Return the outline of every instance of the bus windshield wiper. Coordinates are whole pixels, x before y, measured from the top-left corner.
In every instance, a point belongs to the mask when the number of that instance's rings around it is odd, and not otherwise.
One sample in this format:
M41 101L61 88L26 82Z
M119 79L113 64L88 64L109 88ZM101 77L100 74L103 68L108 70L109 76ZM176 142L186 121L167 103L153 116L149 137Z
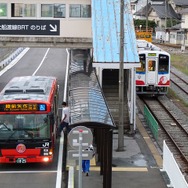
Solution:
M6 130L11 131L11 129L7 127L8 126L4 123L0 123L0 131L3 130L3 131Z
M6 141L7 143L17 131L16 129L8 138Z
M14 129L14 132L10 135L6 141L6 142L9 141L10 141L10 139L14 136L16 132L20 131L24 131L33 141L34 137L33 133L23 129ZM18 136L20 137L15 139L17 139L24 138L22 139L26 138L25 135L26 134L22 134Z

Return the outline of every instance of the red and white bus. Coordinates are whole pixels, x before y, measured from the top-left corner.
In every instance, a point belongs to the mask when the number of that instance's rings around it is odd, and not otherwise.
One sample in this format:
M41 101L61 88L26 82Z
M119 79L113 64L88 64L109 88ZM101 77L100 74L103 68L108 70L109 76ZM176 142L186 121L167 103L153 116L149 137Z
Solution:
M5 87L0 94L0 163L33 163L52 162L53 158L56 138L58 111L58 93L59 89L56 77L38 76L24 76L22 77L16 77L11 80Z

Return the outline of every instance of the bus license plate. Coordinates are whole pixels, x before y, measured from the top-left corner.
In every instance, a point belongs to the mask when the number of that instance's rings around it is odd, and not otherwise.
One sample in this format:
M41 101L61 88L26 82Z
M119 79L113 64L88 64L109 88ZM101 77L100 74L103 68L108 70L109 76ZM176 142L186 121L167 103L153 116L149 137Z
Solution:
M26 159L24 158L17 158L16 161L16 163L26 163Z

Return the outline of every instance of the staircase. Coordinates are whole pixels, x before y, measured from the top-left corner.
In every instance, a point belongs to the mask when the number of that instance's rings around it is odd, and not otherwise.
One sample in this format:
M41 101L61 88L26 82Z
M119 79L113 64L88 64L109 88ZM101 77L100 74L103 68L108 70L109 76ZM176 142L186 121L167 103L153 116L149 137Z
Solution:
M119 121L119 70L113 70L105 69L104 71L103 69L103 74L102 87L107 103L114 120L117 127L118 129ZM124 130L126 131L130 129L129 118L127 100L126 95L126 91L123 93L125 94L124 99Z

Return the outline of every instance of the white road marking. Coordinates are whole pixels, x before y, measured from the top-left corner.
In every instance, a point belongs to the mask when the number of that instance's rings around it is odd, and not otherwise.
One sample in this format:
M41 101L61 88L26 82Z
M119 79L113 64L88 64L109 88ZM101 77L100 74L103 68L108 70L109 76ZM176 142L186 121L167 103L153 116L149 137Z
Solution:
M69 60L70 56L69 51L67 48L66 51L68 55L67 56L67 60L66 71L65 78L64 91L64 97L63 101L66 101L67 92L67 88L68 76L69 68L69 64L70 58Z
M14 173L18 174L25 173L31 174L32 173L57 173L56 180L56 188L61 188L62 176L62 168L63 154L64 148L63 150L64 135L62 130L59 146L59 151L58 162L57 171L23 171L0 171L0 174L10 174ZM0 76L4 74L7 70L14 66L27 52L30 48L26 48L22 53L15 58L15 60L14 60L0 72ZM50 49L51 48L48 48L40 64L33 74L32 75L34 76L40 68L42 65ZM67 51L68 55L67 62L67 68L66 75L68 74L68 70L69 56L68 49ZM65 76L65 85L64 87L66 88L67 82L67 76ZM65 94L66 89L64 91L64 99L66 99L66 94Z
M63 148L64 138L64 134L62 130L61 134L59 146L59 150L58 161L57 171L56 182L56 188L61 188L62 176L62 168L63 154L64 150Z
M29 174L34 173L56 173L58 172L53 170L51 171L0 171L0 174L10 174L17 173L15 174L25 173Z
M64 138L64 134L62 130L61 134L59 146L59 150L58 163L57 175L56 180L56 188L61 188L62 176L62 168L63 154L64 150L63 148ZM68 55L67 60L66 72L65 77L64 92L64 96L63 101L66 101L67 85L68 74L69 66L69 53L67 48L66 50ZM62 112L63 114L63 111Z
M41 62L38 67L32 75L33 77L35 75L42 65L50 49L51 48L48 48Z

